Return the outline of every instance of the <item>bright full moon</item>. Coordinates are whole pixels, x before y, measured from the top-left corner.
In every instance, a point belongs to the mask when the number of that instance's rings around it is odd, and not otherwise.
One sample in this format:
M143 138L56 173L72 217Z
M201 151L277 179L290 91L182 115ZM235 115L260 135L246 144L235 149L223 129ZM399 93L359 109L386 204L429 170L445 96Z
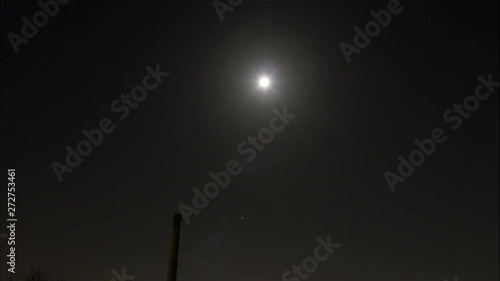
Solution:
M259 80L259 86L264 89L268 88L270 86L270 82L269 78L265 77L261 77Z

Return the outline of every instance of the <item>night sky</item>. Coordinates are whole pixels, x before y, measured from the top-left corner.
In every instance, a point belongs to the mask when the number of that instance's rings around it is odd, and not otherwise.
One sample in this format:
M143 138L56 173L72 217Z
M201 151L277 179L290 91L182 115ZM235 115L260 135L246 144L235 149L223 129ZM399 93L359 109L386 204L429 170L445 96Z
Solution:
M182 225L178 281L297 281L305 279L293 274L283 279L283 273L312 255L320 237L341 245L307 277L312 281L405 281L426 280L499 281L499 193L499 85L493 86L490 97L480 101L477 109L464 115L455 112L454 104L462 104L481 84L478 76L499 82L499 1L465 0L401 0L402 10L348 62L340 47L341 42L354 46L355 28L374 20L370 12L388 9L389 0L365 1L243 1L219 17L213 1L73 1L59 5L59 11L15 52L7 34L22 35L23 16L31 20L40 7L35 1L3 0L1 6L1 233L7 233L7 169L16 169L16 278L33 266L73 281L110 281L123 268L138 281L166 280L173 214L180 212L179 203L193 207L193 187L202 190L212 179L208 173L223 171L229 161L236 161L241 172L204 208ZM446 137L405 180L390 187L384 174L388 171L398 176L399 154L406 159L417 148L415 140L431 139L435 128L442 129ZM67 145L76 151L78 142L87 139L81 131L98 129L103 119L109 121L101 142L60 180L53 168L54 161L66 166ZM239 152L239 145L269 126L283 108L295 117L262 149L255 149L255 159ZM149 79L158 86L126 113L111 107L125 105L120 96L128 94L159 66L163 76ZM1 238L1 280L8 280L7 239ZM269 75L272 87L265 91L256 86L260 75ZM482 94L489 93L483 83Z

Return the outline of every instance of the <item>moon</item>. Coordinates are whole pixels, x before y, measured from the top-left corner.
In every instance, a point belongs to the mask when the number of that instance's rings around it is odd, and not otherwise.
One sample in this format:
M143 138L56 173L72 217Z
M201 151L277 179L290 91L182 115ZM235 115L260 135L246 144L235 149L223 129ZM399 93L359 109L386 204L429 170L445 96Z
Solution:
M269 78L265 76L264 76L260 78L258 82L260 88L265 89L269 88L269 87L271 83Z

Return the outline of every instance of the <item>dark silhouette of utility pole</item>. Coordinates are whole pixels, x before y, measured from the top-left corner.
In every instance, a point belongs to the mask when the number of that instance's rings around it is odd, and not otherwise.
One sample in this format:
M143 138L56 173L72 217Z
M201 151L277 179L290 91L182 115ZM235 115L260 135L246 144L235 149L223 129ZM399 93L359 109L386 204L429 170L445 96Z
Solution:
M173 218L173 226L170 246L170 250L169 263L167 277L167 281L176 281L177 279L178 256L179 249L180 235L180 230L181 226L182 218L181 214L175 214Z

